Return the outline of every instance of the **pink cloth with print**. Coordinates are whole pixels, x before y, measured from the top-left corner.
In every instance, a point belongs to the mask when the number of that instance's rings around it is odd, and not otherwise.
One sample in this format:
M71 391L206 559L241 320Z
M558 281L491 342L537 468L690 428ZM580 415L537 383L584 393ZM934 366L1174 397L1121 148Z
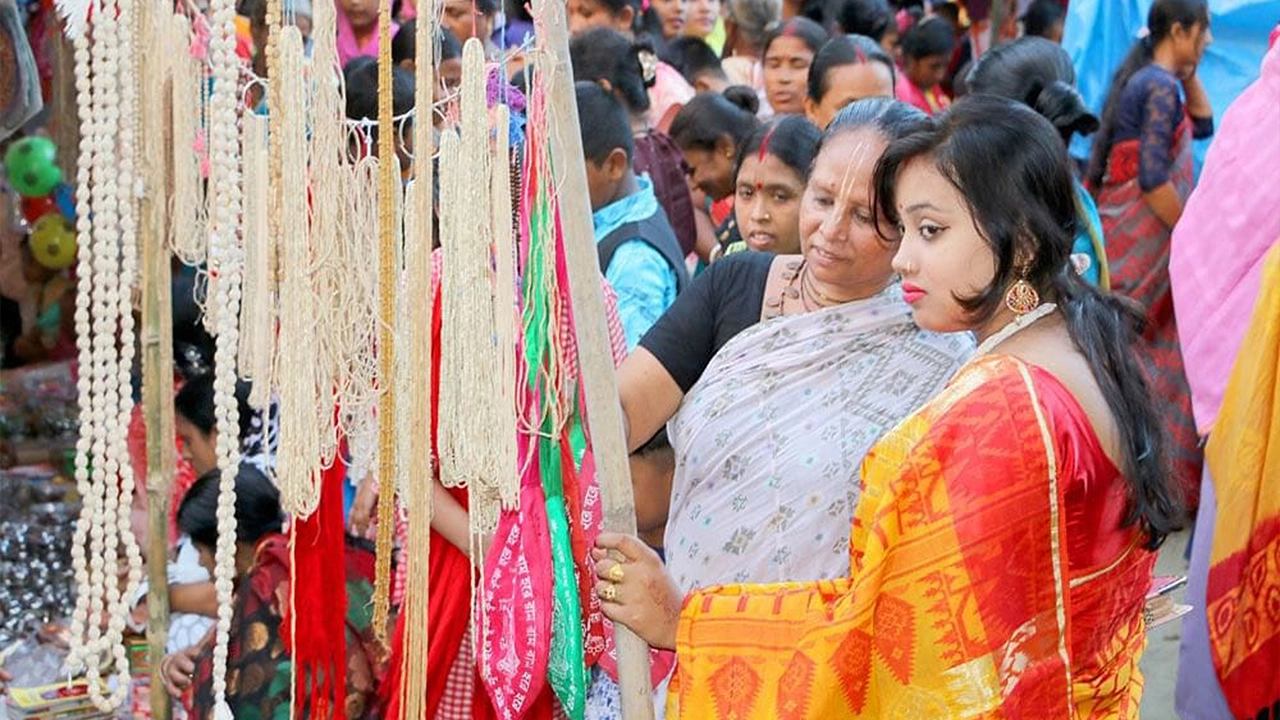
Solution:
M364 56L376 57L378 52L379 33L376 27L362 44L357 38L355 32L345 14L339 8L336 25L336 47L340 63L344 68L351 59ZM393 37L399 28L398 24L393 22L391 28Z
M658 62L654 84L649 90L650 106L647 118L648 125L666 133L675 115L683 105L695 96L696 92L680 73L671 66L663 62Z

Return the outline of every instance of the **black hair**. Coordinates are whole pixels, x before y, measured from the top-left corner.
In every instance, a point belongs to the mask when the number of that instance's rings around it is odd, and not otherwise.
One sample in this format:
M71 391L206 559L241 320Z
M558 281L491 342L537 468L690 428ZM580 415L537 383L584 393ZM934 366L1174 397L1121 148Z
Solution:
M529 10L528 4L519 0L506 0L504 3L504 13L508 18L512 18L526 22L532 23L533 19Z
M237 14L250 20L251 25L262 26L266 24L266 18L267 4L266 0L242 0L237 10ZM263 51L260 47L258 50Z
M883 97L869 97L852 102L836 114L823 133L815 155L815 159L825 146L847 133L867 128L874 129L889 143L929 128L934 124L931 117L917 107L893 98Z
M392 62L398 66L405 60L416 61L416 17L400 25L392 40ZM446 28L439 28L436 40L440 51L441 61L460 58L462 50L460 41Z
M871 38L878 42L885 36L894 20L893 14L884 0L842 0L835 9L835 20L843 33L861 35Z
M960 22L960 7L955 1L947 1L939 4L935 4L932 9L934 14L958 26Z
M775 156L797 174L803 183L807 181L822 138L822 132L805 117L798 115L783 115L760 127L747 138L740 148L734 175L738 174L744 159L754 154Z
M346 85L346 115L349 120L376 120L378 116L378 65L376 59L361 57L350 61L344 68L344 77ZM413 74L398 66L392 66L393 114L398 117L404 116L414 108L415 92ZM376 127L372 133L376 135Z
M999 96L976 94L960 99L929 128L889 144L876 169L877 215L894 227L899 223L894 192L901 169L914 158L931 157L935 167L963 195L980 235L995 255L996 269L991 285L973 297L955 297L977 323L991 318L1002 304L1005 289L1016 280L1026 280L1045 298L1058 304L1073 342L1087 361L1114 418L1124 455L1122 465L1129 491L1125 526L1137 523L1147 537L1146 548L1155 549L1179 524L1182 512L1181 499L1168 481L1170 473L1164 430L1143 371L1132 352L1143 317L1137 306L1117 296L1105 295L1081 279L1069 261L1077 220L1074 184L1066 149L1052 124L1025 104Z
M470 0L474 5L477 11L484 15L494 15L498 13L499 9L499 4L498 0Z
M683 106L675 116L670 126L669 135L681 150L693 149L714 150L721 138L728 137L737 149L760 124L755 114L758 109L759 101L754 89L742 86L734 86L727 89L724 94L706 92L698 94Z
M1035 0L1021 17L1025 36L1047 37L1049 30L1054 26L1062 22L1064 18L1064 10L1061 3L1057 0Z
M924 58L934 56L950 56L954 48L955 40L952 27L941 17L931 16L913 25L902 38L902 51L904 57L918 60Z
M215 431L216 425L214 398L214 375L211 371L192 377L186 381L174 396L174 411L203 434L208 435ZM236 383L235 396L239 412L239 437L242 441L253 432L253 418L260 413L249 405L249 398L252 386L248 381L241 380Z
M1103 108L1099 133L1094 140L1086 178L1087 184L1096 191L1102 182L1111 148L1115 126L1118 120L1121 96L1131 76L1152 61L1154 48L1170 36L1174 26L1192 27L1198 24L1207 28L1210 21L1206 0L1156 0L1149 10L1146 27L1149 32L1147 36L1135 42L1113 76Z
M1090 112L1075 85L1075 72L1068 54L1060 45L1041 37L1026 36L1013 41L996 46L979 57L968 72L966 86L969 93L987 93L1026 103L1052 123L1066 142L1074 133L1089 134L1098 128L1098 119Z
M416 18L403 22L392 37L391 50L391 57L394 64L399 65L406 60L416 61Z
M891 80L891 87L896 85L896 75L894 62L877 42L868 37L859 35L844 35L834 37L823 46L815 56L808 73L807 90L808 96L814 103L820 103L829 89L828 76L833 69L844 66L878 61L888 69Z
M617 17L621 15L625 9L630 8L633 10L633 18L631 30L635 30L640 21L642 14L640 4L637 0L590 0L604 9L611 17Z
M690 85L694 85L700 76L710 73L722 78L726 77L719 55L701 38L687 36L674 39L667 43L660 54L662 60L679 72Z
M623 149L629 162L634 154L633 136L628 115L618 99L595 82L579 81L574 84L580 128L585 158L594 164L601 165L615 149Z
M647 83L640 57L642 53L653 53L653 48L645 41L633 41L615 30L601 27L592 29L572 38L570 42L570 55L574 79L578 81L606 82L631 114L642 114L650 108L648 86L652 84L652 78Z
M775 40L785 37L794 37L800 39L815 55L829 39L829 34L820 23L803 16L796 16L777 24L771 31L761 49L761 56L764 57Z
M236 538L238 542L253 544L266 535L282 532L284 518L278 489L264 473L252 464L242 463L238 469L235 481L235 502ZM179 530L190 537L193 542L208 548L216 548L218 533L217 513L221 470L214 469L198 478L183 498L176 515L176 522Z
M461 59L463 50L461 41L449 30L442 27L439 31L438 39L441 61L457 59Z

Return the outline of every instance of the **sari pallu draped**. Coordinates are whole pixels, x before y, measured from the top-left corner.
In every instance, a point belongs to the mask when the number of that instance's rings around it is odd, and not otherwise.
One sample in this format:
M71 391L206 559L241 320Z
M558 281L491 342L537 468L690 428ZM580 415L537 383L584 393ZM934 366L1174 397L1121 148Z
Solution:
M1253 320L1239 351L1207 449L1207 461L1214 483L1219 519L1214 530L1206 600L1210 646L1222 689L1233 715L1238 718L1275 717L1280 705L1280 596L1280 363L1280 242L1276 243L1267 256L1261 292L1253 314Z
M665 546L668 567L683 590L719 583L824 579L846 573L850 522L858 496L860 464L868 449L881 435L937 393L974 351L969 334L934 334L918 329L896 283L874 297L818 311L766 321L741 332L721 349L686 396L668 429L677 460Z
M1138 357L1147 374L1153 395L1163 406L1161 415L1166 419L1172 442L1174 477L1194 509L1203 457L1193 413L1189 386L1185 375L1174 310L1169 271L1171 230L1145 200L1138 179L1140 139L1118 142L1111 148L1105 176L1095 196L1104 231L1112 292L1139 302L1145 312L1146 325L1138 347ZM1185 204L1193 185L1192 133L1190 120L1184 118L1176 131L1171 154L1170 181Z
M871 451L862 467L863 491L853 523L849 577L818 582L720 586L693 593L686 600L677 635L678 662L667 715L673 718L1137 718L1142 685L1137 663L1145 642L1142 612L1154 562L1135 528L1120 529L1126 487L1116 468L1106 459L1082 409L1068 391L1047 372L1006 356L992 356L970 363L937 398L898 425Z

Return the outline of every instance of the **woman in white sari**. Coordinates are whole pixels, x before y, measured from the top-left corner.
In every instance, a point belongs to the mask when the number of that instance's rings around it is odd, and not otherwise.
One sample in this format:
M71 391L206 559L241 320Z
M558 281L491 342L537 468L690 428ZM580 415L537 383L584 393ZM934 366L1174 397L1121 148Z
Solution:
M853 103L834 120L826 132L802 200L800 220L803 256L740 253L713 265L676 302L619 370L621 396L632 449L640 447L666 424L677 461L665 531L666 560L682 590L720 583L832 578L847 573L850 520L859 493L859 465L874 441L938 392L974 349L970 336L928 333L916 327L890 264L896 248L877 232L871 183L875 166L888 141L930 122L921 112L894 100L876 98ZM636 486L637 496L651 496L666 489Z

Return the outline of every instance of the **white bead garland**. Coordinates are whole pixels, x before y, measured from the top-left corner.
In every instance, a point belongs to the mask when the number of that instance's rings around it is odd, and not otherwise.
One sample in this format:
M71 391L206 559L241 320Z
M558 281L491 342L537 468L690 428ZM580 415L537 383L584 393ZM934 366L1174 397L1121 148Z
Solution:
M78 282L75 317L78 342L81 433L77 446L75 477L83 502L72 549L78 594L72 620L72 646L66 667L88 676L90 696L99 709L108 713L124 702L129 685L127 652L123 642L127 601L141 580L142 560L129 520L135 480L128 457L127 432L132 410L131 375L134 347L131 289L137 271L135 162L136 140L136 27L133 0L114 0L94 5L89 32L74 37L77 97L82 126L77 182ZM104 694L100 671L112 660L118 683L110 694ZM119 553L124 552L128 570L125 588L119 584Z
M232 615L232 596L235 573L236 519L235 514L235 479L240 461L238 411L235 398L238 310L240 299L241 250L238 244L240 212L237 115L239 62L235 54L234 0L211 0L210 66L213 78L209 123L210 196L209 239L210 304L216 323L215 380L215 415L218 434L216 448L217 464L221 471L217 512L218 538L215 556L215 584L219 606L213 660L214 720L234 720L226 699L226 670Z

